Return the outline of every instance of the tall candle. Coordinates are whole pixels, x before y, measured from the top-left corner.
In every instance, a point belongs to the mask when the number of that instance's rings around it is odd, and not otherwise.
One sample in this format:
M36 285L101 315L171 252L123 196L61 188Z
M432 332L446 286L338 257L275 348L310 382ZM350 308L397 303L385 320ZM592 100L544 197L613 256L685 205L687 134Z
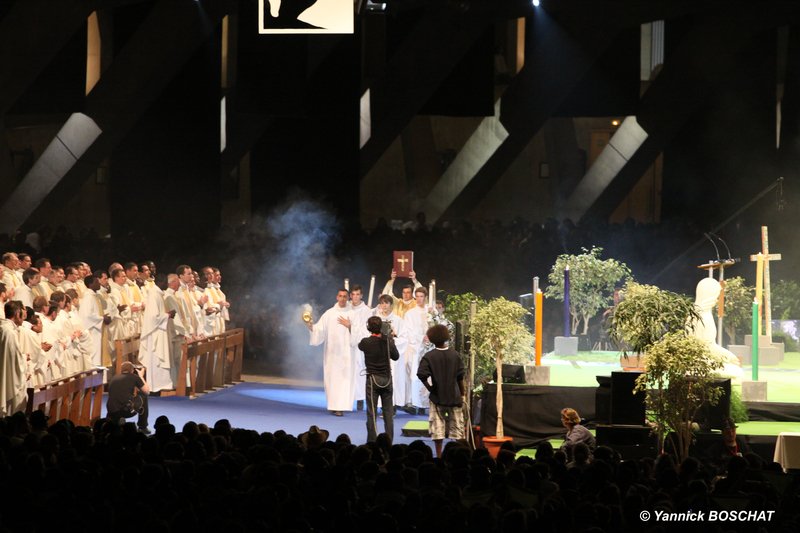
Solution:
M542 322L543 304L543 295L542 291L537 289L534 300L535 302L535 366L541 366L542 346L542 334L543 326Z
M752 328L751 361L752 381L758 381L758 365L759 343L759 337L758 332L760 324L759 315L759 303L757 298L753 300L752 313Z
M431 306L434 310L435 309L436 303L436 280L432 278L431 283L431 288L432 286L430 298Z
M570 323L570 288L569 265L566 265L564 272L564 337L570 337L571 332Z
M367 305L371 308L372 306L376 276L373 274L371 276L369 292Z
M428 287L428 308L433 307L433 283L431 282Z
M761 313L763 298L763 286L764 264L764 256L760 251L757 255L756 301L757 301L759 310L757 334L760 336L762 330L761 317ZM757 332L753 332L754 337Z
M344 278L344 289L347 291L351 290L350 289L349 278Z

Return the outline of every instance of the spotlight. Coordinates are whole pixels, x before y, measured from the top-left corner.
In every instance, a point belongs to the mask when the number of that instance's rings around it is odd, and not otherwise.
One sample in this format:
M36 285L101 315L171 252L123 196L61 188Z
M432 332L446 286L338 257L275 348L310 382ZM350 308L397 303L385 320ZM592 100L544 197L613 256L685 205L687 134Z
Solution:
M532 0L532 5L535 7L539 7L540 5L540 0Z
M620 122L619 120L615 119L611 121L611 125L615 127L619 126Z

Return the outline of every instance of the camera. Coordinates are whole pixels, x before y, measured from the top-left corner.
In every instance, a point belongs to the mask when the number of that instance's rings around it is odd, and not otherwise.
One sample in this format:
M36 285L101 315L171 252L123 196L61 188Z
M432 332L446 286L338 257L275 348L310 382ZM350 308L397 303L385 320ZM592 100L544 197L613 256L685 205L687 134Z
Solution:
M391 321L382 321L381 328L381 333L383 336L390 337L391 339L392 333L392 328Z

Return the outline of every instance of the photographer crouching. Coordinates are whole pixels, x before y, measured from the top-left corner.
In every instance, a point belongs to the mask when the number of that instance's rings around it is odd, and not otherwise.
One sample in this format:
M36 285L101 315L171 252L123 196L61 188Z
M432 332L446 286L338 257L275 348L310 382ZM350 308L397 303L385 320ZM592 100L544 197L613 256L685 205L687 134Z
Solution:
M374 316L367 319L367 329L370 333L370 337L365 337L359 342L358 347L364 354L366 377L365 393L367 405L367 442L373 442L377 439L376 428L377 423L376 414L377 400L381 399L383 410L384 430L393 441L393 391L390 359L396 361L400 358L392 337L391 325L382 321L380 317Z
M148 396L150 388L133 363L126 361L121 364L121 374L114 376L108 384L107 416L114 424L123 424L125 420L138 414L137 426L142 433L149 434L148 423Z

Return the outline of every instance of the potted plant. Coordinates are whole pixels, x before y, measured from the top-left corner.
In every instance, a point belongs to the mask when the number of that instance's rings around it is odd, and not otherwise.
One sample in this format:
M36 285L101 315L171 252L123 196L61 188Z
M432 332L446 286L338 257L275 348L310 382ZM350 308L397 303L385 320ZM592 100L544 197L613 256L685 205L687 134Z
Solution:
M589 320L612 304L615 287L632 276L630 270L625 264L613 259L600 260L602 248L593 246L591 250L583 249L583 253L575 255L563 254L559 256L551 269L548 278L549 285L545 291L545 296L564 302L564 270L568 265L570 270L570 299L571 335L577 335L579 326L583 322L582 335L588 335Z
M687 297L652 286L629 281L625 286L622 300L613 311L609 327L609 337L623 352L622 364L641 368L644 356L649 348L670 332L684 332L689 321L700 320L692 300ZM633 354L635 358L629 358L629 353Z
M491 374L492 370L496 371L497 379L496 404L497 412L497 422L494 436L484 436L484 444L495 457L503 442L512 440L504 435L503 420L502 371L503 363L522 364L529 362L533 344L533 336L524 323L524 317L530 313L518 303L500 297L492 300L477 311L474 322L469 326L472 339L472 348L475 352L476 364L476 377L488 378Z
M694 418L699 408L706 402L715 406L722 393L722 388L714 385L714 378L717 372L723 368L723 359L712 353L704 342L683 332L670 332L658 341L648 346L647 357L644 364L644 371L636 380L635 392L645 391L646 395L646 408L649 418L655 423L653 430L658 437L660 452L665 453L665 443L668 436L671 440L671 449L679 463L688 457L691 444Z

